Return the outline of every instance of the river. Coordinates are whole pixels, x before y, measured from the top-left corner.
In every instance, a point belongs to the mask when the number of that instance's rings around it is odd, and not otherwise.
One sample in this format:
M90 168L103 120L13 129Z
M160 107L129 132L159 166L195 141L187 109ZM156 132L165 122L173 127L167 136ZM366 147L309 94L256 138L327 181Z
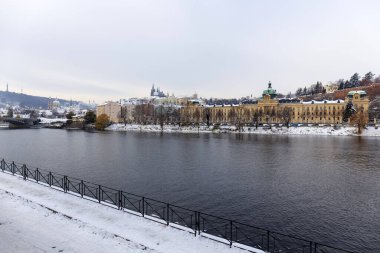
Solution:
M380 138L344 136L290 136L223 134L171 134L149 133L92 132L38 129L25 129L21 130L0 130L0 156L8 160L13 160L115 188L232 219L288 234L295 235L330 245L360 252L380 252Z

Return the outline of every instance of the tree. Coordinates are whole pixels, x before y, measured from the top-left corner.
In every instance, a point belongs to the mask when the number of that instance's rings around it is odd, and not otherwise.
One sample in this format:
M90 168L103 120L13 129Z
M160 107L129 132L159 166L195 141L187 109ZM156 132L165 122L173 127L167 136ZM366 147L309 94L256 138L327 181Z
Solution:
M369 116L372 120L373 119L375 126L377 123L377 121L380 115L380 98L378 98L370 102L369 107Z
M349 83L350 83L350 87L358 87L360 84L359 78L360 80L360 78L358 73L356 73L352 76L351 77Z
M125 126L127 123L128 113L127 108L126 106L122 106L121 109L120 115L123 120Z
M302 92L303 92L302 88L298 88L296 91L295 95L298 97L302 96Z
M70 111L67 115L66 113L66 117L68 120L72 120L73 116L75 116L74 112Z
M94 111L90 110L88 111L87 111L84 117L85 123L86 124L91 124L95 123L96 119L96 115Z
M222 110L217 110L216 115L215 114L216 119L218 122L219 124L223 119L223 114Z
M106 114L103 114L99 115L96 119L95 124L95 128L98 130L104 130L109 124L110 123L109 118Z
M351 117L350 119L350 123L351 125L355 125L357 126L358 134L360 134L362 133L362 129L365 127L368 122L368 118L367 115L365 115L363 106L362 108L361 106Z
M7 117L12 118L13 118L14 113L13 108L9 107L7 113Z
M235 109L232 107L229 111L227 117L228 117L228 121L233 124L235 124L236 120L236 116L237 116Z
M343 115L343 122L348 122L348 121L352 116L356 112L353 106L352 102L348 102L345 108Z
M209 108L205 108L204 111L203 115L204 115L206 122L208 128L210 125L210 116L211 114Z
M291 119L292 113L292 108L285 106L287 107L284 107L281 111L281 117L286 125L287 128L289 128L289 123Z
M251 115L251 111L247 108L244 109L243 123L246 124L249 122Z
M338 90L341 90L345 88L345 84L344 80L340 80L338 84L339 84Z
M380 83L380 75L376 77L374 81L376 83Z
M374 74L371 72L367 72L369 73L366 73L364 77L362 79L360 83L361 86L366 86L372 83L373 83L374 79Z
M253 117L253 122L255 125L256 130L258 128L259 120L259 114L257 109L255 109L252 116L253 116L252 119Z
M155 112L155 116L158 121L158 122L160 126L162 132L163 130L163 128L165 120L165 116L166 114L163 105L160 105L160 106L156 108Z

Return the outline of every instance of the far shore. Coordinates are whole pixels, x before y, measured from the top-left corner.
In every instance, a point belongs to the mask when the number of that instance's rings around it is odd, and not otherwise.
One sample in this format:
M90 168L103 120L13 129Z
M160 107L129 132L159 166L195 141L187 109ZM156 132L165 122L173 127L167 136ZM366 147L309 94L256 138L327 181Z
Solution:
M376 128L372 126L363 129L361 134L357 134L357 128L352 126L343 126L339 127L325 126L301 126L295 127L293 126L288 128L285 126L261 126L256 129L255 127L243 127L239 132L235 126L222 126L218 129L213 129L213 127L201 126L200 127L194 126L184 126L180 127L176 125L164 125L162 129L160 125L152 125L124 124L118 123L120 124L113 124L104 130L109 131L141 132L153 132L176 133L230 133L249 134L272 135L315 135L338 136L380 136L380 128Z

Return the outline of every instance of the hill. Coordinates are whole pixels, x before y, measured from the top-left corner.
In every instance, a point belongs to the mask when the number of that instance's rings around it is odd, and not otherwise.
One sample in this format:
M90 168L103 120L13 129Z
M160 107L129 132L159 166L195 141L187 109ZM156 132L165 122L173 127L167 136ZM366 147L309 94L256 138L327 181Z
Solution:
M21 93L10 92L4 91L0 91L0 107L3 107L7 105L18 106L26 108L36 108L47 109L50 98L46 97L37 96L29 95ZM65 106L65 105L69 106L70 104L74 105L79 104L85 105L82 102L78 101L72 101L61 99L57 99L60 103L60 104Z

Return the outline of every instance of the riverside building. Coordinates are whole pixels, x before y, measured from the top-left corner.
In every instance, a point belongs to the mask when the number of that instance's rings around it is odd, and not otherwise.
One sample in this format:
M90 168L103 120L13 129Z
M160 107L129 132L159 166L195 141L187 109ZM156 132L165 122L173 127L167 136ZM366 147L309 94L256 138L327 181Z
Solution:
M192 123L206 122L207 117L210 123L219 123L242 124L257 123L261 124L265 123L270 124L286 123L307 124L341 124L343 121L343 115L348 102L352 102L355 109L363 111L368 119L368 112L369 100L365 91L349 91L344 101L342 99L304 102L296 98L292 99L286 98L282 99L278 99L276 90L272 88L270 81L268 87L262 93L262 99L244 101L240 104L222 105L204 105L190 102L182 108L181 115L183 122L194 122Z

